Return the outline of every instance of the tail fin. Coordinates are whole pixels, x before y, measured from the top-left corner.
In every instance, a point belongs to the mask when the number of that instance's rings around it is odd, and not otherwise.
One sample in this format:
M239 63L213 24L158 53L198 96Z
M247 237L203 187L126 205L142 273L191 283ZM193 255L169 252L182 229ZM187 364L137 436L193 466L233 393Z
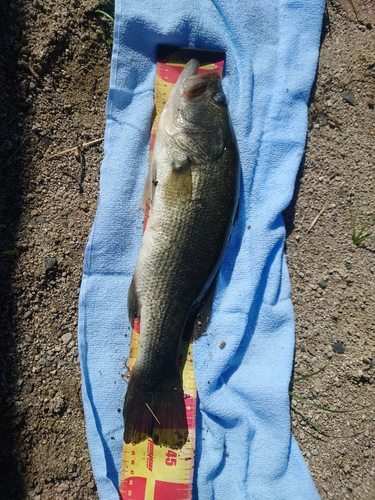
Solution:
M151 437L155 444L165 446L174 449L181 449L187 440L188 434L185 405L180 377L178 371L174 377L161 381L157 385L145 383L133 369L129 383L125 400L124 411L125 426L124 439L125 443L140 442Z

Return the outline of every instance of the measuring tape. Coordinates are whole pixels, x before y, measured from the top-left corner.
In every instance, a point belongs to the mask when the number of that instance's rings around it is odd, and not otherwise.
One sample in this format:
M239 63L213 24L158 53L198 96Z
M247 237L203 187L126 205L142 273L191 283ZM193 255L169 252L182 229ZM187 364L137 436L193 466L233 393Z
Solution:
M178 363L182 371L182 379L188 428L188 440L181 450L172 450L163 446L155 445L151 439L138 443L123 444L122 463L120 482L120 500L191 500L194 468L196 413L196 404L197 392L192 359L192 341L183 339L178 354ZM150 143L150 161L151 159L159 117L178 78L187 61L194 56L201 61L208 57L216 61L199 69L198 73L217 72L222 76L224 61L223 53L208 51L194 51L194 49L179 49L179 56L182 52L185 63L177 62L158 61L156 70L155 93L155 104L156 116L152 127ZM128 366L130 372L133 367L137 356L140 326L136 318L133 327ZM144 227L147 223L148 214L146 209Z
M151 439L138 443L123 444L122 469L120 483L120 498L132 500L191 500L191 495L194 463L195 441L196 400L197 395L192 358L192 343L185 340L181 342L178 357L178 362L181 368L184 363L182 377L188 428L188 439L182 450L172 450L165 447L155 445ZM129 365L130 370L134 365L138 348L139 332L139 322L135 320L132 338Z

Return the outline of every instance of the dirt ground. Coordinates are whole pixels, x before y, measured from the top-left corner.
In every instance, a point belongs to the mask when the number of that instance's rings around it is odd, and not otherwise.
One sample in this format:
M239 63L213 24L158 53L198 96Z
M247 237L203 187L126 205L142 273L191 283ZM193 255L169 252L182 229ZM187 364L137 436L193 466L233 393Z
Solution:
M95 215L105 120L104 112L109 80L111 23L96 12L97 0L0 0L0 60L0 288L0 500L89 499L97 499L86 439L81 397L77 342L77 304L85 244ZM292 426L322 499L375 499L375 372L375 238L356 246L351 237L355 209L358 205L356 233L375 215L374 159L375 155L375 6L374 0L327 1L317 79L310 103L308 140L293 201L285 214L288 236L286 248L292 284L297 336L294 379L323 370L309 378L294 382L292 392L313 404L342 412L326 412L292 396ZM83 154L51 155L80 145ZM367 228L375 231L375 223Z

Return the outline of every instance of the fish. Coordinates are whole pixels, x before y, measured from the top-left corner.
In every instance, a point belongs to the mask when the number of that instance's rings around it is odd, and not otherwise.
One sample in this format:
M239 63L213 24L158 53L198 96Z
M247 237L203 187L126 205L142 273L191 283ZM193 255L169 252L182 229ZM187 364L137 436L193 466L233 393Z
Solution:
M198 74L199 62L191 58L181 73L160 116L151 163L142 198L142 205L149 207L149 214L128 296L128 311L130 324L136 316L140 322L139 348L135 363L130 375L124 405L124 443L136 443L151 438L155 444L180 450L188 439L188 430L180 370L177 361L179 345L188 319L202 301L216 278L233 228L238 203L239 181L239 161L238 150L219 74L215 72Z

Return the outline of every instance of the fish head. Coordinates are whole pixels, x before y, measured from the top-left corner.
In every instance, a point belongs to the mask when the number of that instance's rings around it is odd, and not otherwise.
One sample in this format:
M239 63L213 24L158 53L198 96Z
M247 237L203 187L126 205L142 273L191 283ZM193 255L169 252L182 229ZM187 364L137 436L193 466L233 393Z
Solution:
M215 72L198 74L199 62L192 58L188 63L177 81L161 118L161 132L168 136L174 147L180 148L194 163L211 162L220 156L224 150L227 140L232 136L229 115L225 95L222 88L219 74Z

